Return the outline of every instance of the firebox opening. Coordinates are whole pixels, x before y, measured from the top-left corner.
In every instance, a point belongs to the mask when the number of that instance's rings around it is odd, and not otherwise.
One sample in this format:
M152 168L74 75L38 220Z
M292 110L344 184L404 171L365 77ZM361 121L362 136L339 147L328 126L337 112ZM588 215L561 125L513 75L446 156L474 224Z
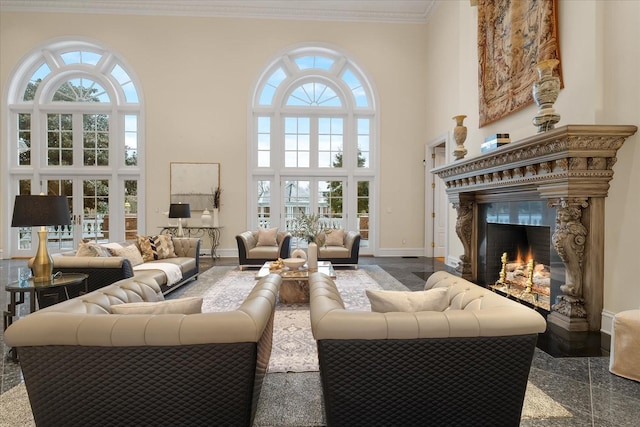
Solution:
M521 263L527 263L530 258L534 260L535 265L542 264L548 269L550 265L550 227L539 226L487 223L486 271L485 275L487 284L495 283L498 279L502 266L501 260L503 253L507 253L507 261L513 263L517 261L519 255Z
M560 291L560 285L564 282L565 268L551 242L556 223L556 210L548 206L545 200L515 200L485 203L479 203L478 208L477 267L477 283L513 298L525 304L548 312L550 308L550 302L554 301ZM517 276L526 284L509 288L503 285L496 289L496 283L500 278L502 267L502 256L506 251L511 275ZM536 277L531 277L531 281L535 282L535 292L533 282L529 293L525 288L530 270L526 259L529 252L534 261L533 271ZM524 265L513 267L519 251L524 256ZM543 291L540 286L547 287ZM505 288L509 292L502 292Z
M485 276L487 280L486 285L493 290L515 298L525 303L549 311L550 307L551 282L550 261L550 227L525 225L487 223L486 236L486 251Z

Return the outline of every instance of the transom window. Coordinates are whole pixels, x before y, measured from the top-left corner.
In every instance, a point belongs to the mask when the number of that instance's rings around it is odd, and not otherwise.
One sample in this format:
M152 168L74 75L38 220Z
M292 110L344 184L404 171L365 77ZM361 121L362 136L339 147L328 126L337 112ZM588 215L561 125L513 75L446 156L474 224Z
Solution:
M291 95L287 101L287 106L328 106L339 107L341 106L341 102L335 91L323 83L317 82L310 82L295 88Z
M101 85L89 79L83 78L77 78L64 83L58 88L53 97L53 101L92 102L110 102L109 96Z

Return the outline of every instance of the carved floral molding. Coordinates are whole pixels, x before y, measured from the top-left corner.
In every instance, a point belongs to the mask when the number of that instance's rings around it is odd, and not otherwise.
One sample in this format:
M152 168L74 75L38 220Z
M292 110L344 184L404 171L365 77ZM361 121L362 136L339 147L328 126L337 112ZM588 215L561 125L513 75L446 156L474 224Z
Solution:
M554 197L569 196L568 187L564 192L556 187L561 183L570 184L572 196L592 197L597 196L606 197L608 189L608 182L614 177L612 168L616 161L616 153L627 137L633 135L638 129L634 126L568 125L522 140L511 143L472 159L464 160L431 170L443 179L448 193L475 192L489 192L495 188L514 187L522 190L535 189L540 191L542 197Z

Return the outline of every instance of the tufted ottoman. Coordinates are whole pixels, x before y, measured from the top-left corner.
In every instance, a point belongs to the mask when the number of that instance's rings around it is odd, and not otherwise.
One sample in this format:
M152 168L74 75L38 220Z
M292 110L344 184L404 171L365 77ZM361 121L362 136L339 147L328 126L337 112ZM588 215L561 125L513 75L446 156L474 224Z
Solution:
M615 315L613 325L611 348L610 363L609 369L611 373L640 382L640 309L636 310L630 310L621 312Z

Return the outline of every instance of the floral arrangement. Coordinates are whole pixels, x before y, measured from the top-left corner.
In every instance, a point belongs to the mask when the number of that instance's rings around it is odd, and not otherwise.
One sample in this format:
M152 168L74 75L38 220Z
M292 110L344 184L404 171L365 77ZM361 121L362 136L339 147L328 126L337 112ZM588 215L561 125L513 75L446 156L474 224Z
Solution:
M220 187L216 187L216 189L212 191L212 194L210 198L212 204L214 209L219 209L221 205L220 201L222 190Z
M294 224L293 232L292 234L296 237L301 238L305 240L309 243L314 242L317 236L324 228L320 221L320 215L316 214L307 215L305 212L302 212L301 216L297 218Z

